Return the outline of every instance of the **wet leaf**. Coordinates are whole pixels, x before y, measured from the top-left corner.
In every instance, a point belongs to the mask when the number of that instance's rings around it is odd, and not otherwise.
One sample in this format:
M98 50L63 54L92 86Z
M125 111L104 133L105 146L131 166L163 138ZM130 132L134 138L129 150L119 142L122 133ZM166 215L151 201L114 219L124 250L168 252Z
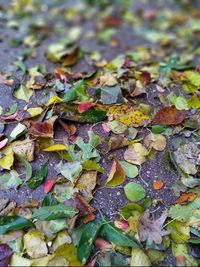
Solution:
M177 125L181 123L185 120L186 116L186 112L183 110L179 110L177 109L173 106L169 107L165 107L159 110L156 114L152 122L154 123L152 124L170 125Z
M144 198L146 196L146 192L144 188L141 185L134 182L131 182L124 186L124 188L125 194L128 199L135 202L140 200Z
M123 168L118 161L118 160L115 159L112 164L112 165L106 184L107 186L111 186L111 187L120 185L121 184L125 181L125 173Z

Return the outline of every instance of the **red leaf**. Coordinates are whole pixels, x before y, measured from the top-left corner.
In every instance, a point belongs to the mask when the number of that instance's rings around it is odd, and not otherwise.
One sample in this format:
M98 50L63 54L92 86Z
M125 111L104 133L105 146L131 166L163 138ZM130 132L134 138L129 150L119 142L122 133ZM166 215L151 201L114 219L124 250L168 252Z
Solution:
M85 103L80 103L78 106L78 112L81 113L85 112L86 111L95 105L94 103L90 102L83 102Z
M154 124L171 125L176 125L182 123L186 116L186 111L184 110L177 110L176 107L172 106L168 107L165 107L159 110L156 114L152 122Z
M31 122L29 129L29 133L34 136L44 137L49 138L53 138L54 131L53 130L53 125L47 122Z
M11 257L13 254L13 252L11 248L6 244L0 244L0 266L8 266L10 262Z
M6 137L4 140L0 141L0 150L2 148L7 144L8 140Z
M53 178L48 180L47 180L44 185L44 192L46 193L50 192L54 185L55 185L56 181L57 180Z

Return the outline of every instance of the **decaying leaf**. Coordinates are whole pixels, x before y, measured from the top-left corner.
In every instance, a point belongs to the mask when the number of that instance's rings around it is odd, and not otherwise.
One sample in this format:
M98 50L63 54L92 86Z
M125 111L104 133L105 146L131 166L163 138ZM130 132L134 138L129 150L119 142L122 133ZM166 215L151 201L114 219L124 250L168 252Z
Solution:
M152 148L156 150L157 151L163 151L165 149L166 145L166 139L163 135L159 134L155 134L151 133L149 134L144 138L144 142L145 144L148 148Z
M93 196L92 192L96 186L97 178L97 171L88 171L86 172L85 172L81 175L76 184L76 188L79 189L84 198L87 202L90 202L92 200Z
M146 156L148 155L148 150L140 143L135 143L131 145L130 144L127 150L125 151L124 155L124 159L129 162L133 164L139 165L143 164L146 160Z
M108 109L108 113L113 115L115 119L123 123L128 126L138 127L146 124L150 118L150 117L139 110L137 108L130 106L123 104L125 105L120 105L112 106Z
M12 149L15 154L23 156L26 160L30 162L34 160L35 145L35 141L28 138L22 141L17 141L12 143Z
M53 126L52 124L47 122L47 121L43 122L31 122L29 129L29 133L34 136L39 137L49 138L53 138L54 133Z
M170 125L177 125L183 122L186 117L186 111L184 110L179 110L175 108L177 107L171 106L169 107L165 107L159 110L156 114L152 122L153 124Z
M160 244L162 241L162 237L169 234L171 232L168 230L163 230L163 225L167 217L167 210L163 211L163 212L159 219L154 220L150 219L150 214L149 210L146 210L143 215L140 219L140 224L139 233L140 239L142 242L145 241L150 238L157 244Z

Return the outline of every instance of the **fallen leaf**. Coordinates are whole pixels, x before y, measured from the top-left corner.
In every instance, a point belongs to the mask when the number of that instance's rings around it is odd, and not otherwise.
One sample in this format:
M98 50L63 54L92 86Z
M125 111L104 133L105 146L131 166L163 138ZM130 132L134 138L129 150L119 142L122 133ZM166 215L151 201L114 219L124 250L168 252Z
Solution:
M78 104L78 112L81 113L85 112L86 111L92 107L96 105L95 104L91 102L87 101L89 102L85 102Z
M59 173L60 173L67 179L73 183L75 182L80 175L82 171L82 167L81 163L77 161L71 162L62 163L62 160L57 166L56 164L55 170Z
M53 104L55 104L63 102L63 99L57 96L52 96L48 101L46 104L47 107Z
M179 110L175 108L177 107L171 106L169 107L165 107L159 110L156 114L153 120L152 121L153 124L170 125L177 125L183 122L186 117L186 111L184 110Z
M155 134L151 133L149 134L144 138L144 142L145 144L148 148L152 148L156 150L157 151L163 151L165 149L166 145L166 139L163 135L159 134Z
M43 111L44 110L40 107L31 107L33 108L28 108L27 111L31 116L32 117L34 117L40 115Z
M10 170L13 165L14 161L14 153L12 152L10 153L9 153L5 156L0 159L0 167L4 169Z
M127 129L127 126L124 124L116 120L112 120L114 121L109 121L107 124L108 127L112 132L116 134L120 134L124 133Z
M121 184L125 181L125 173L123 168L120 164L118 160L115 159L112 164L112 166L107 180L106 185L111 187L120 185Z
M44 149L43 150L43 151L48 152L62 151L66 151L67 147L66 145L60 144L55 144L51 146Z
M47 255L48 254L48 250L45 242L45 238L43 233L33 229L31 229L25 234L23 238L24 244L24 249L26 249L26 253L32 258L39 258Z
M24 157L27 161L32 162L34 160L35 146L35 141L28 138L22 141L16 141L11 144L13 152L17 155L20 155Z
M6 173L1 176L0 177L0 189L3 190L13 189L17 189L17 188L21 183L22 185L22 179L17 176L13 175L15 174L10 173Z
M125 194L128 199L134 202L138 201L142 199L146 196L146 192L144 188L141 185L134 182L129 182L131 183L126 184L124 187Z
M163 188L164 184L165 183L161 180L156 180L153 182L153 186L155 190L159 190Z
M50 192L54 185L55 185L56 181L56 179L52 179L54 178L50 179L49 179L45 182L44 187L44 192L46 193Z
M180 195L178 199L177 198L177 203L181 205L186 205L191 202L195 200L197 196L197 194L192 192L180 192Z
M147 255L146 255L142 249L136 248L132 248L131 259L130 267L131 266L135 267L140 266L151 266L151 264L150 260Z
M104 104L109 104L124 103L124 100L122 94L121 89L119 85L114 85L116 86L105 86L101 88L101 97L100 101Z
M28 129L30 134L37 137L52 138L53 138L54 133L53 126L52 124L46 121L44 122L31 122L29 129Z
M70 135L74 135L76 133L77 129L75 125L74 124L66 123L61 120L59 120L59 122L67 133Z
M89 171L85 172L81 175L76 184L76 188L80 191L86 201L89 202L93 199L93 195L92 192L96 186L97 178L97 171Z
M31 89L27 87L22 84L21 84L19 88L16 91L15 89L14 96L18 99L19 99L23 100L27 102L29 102L30 99L33 94L33 90L31 90Z
M143 164L146 160L146 156L148 155L148 151L142 144L138 143L134 143L134 144L128 146L128 148L125 152L124 155L124 159L129 162L134 164L139 165Z
M94 246L101 250L108 250L113 248L112 244L102 238L97 238L94 243L96 245Z
M153 220L150 219L150 214L149 210L146 210L142 216L141 215L140 221L139 236L141 241L143 242L150 238L151 239L157 244L160 244L162 241L162 237L169 234L171 232L168 230L163 230L163 225L167 217L168 212L166 211L168 210L163 211L163 212L159 219Z
M1 141L0 142L0 149L2 149L5 145L6 147L7 141L8 143L8 138L6 138Z
M94 220L95 218L95 214L94 216L95 209L80 195L82 194L76 193L75 192L74 197L75 203L77 208L78 208L81 213L82 216L84 216L84 223L89 223L87 222Z
M119 161L119 162L124 170L127 177L132 178L133 178L137 177L139 172L138 173L138 169L137 166L134 165L124 161Z
M115 119L123 123L128 126L138 127L143 125L147 123L150 118L150 117L145 114L141 111L136 108L123 104L125 105L118 105L112 106L108 109L108 113L111 114L113 114L114 118Z
M74 266L82 266L81 262L77 259L77 251L76 247L72 244L64 243L66 244L64 244L57 249L54 253L55 255L59 255L64 257L65 259L69 261L69 266L73 267Z

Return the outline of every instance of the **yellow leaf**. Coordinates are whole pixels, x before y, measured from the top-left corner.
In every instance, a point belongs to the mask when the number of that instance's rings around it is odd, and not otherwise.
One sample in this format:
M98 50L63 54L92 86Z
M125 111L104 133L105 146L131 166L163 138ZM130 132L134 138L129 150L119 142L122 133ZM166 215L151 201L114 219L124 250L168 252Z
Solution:
M60 151L65 151L67 148L67 146L62 144L55 144L53 145L48 147L43 150L43 151L47 152Z
M70 244L66 243L62 245L55 251L54 255L63 256L68 262L69 260L69 266L82 266L81 261L80 263L78 259L77 258L77 252L76 247L72 244Z
M120 185L121 184L125 181L125 174L124 170L118 161L115 159L113 162L110 173L109 174L106 184L106 185L111 187Z
M139 165L143 164L146 160L146 156L148 155L148 150L140 143L135 143L131 145L130 144L127 150L125 151L124 155L124 159L128 162L138 165Z
M35 107L27 109L27 112L32 116L30 117L34 117L40 115L43 111L44 110L40 107Z
M149 116L145 114L141 111L134 107L123 104L125 105L118 105L112 106L108 109L108 113L113 115L115 119L123 123L128 126L131 126L138 127L145 124L150 118Z
M63 101L63 99L57 96L52 96L46 104L46 106L49 106L53 104L59 103Z
M12 152L8 154L7 155L0 159L0 166L4 169L10 170L11 166L12 167L14 160L14 153Z
M84 172L78 180L76 184L76 188L79 189L82 195L87 202L90 202L92 200L93 196L92 192L96 186L97 178L97 171L86 171L88 172Z

